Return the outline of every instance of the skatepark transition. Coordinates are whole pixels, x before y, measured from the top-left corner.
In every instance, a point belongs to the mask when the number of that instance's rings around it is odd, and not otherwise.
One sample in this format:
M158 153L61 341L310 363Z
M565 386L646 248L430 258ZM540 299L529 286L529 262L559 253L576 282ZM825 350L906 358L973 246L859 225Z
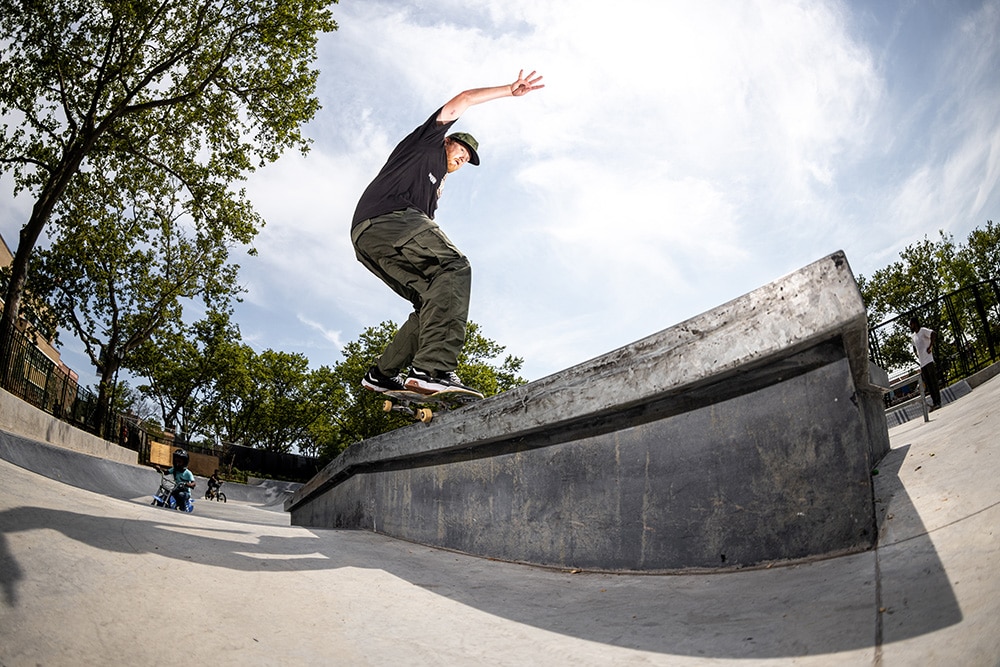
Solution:
M284 503L294 525L370 530L411 541L492 558L554 567L612 571L663 571L751 567L784 560L825 557L871 549L877 539L871 471L890 447L881 396L888 383L868 359L866 309L845 255L837 252L726 304L608 354L457 411L436 415L430 424L416 424L352 445Z

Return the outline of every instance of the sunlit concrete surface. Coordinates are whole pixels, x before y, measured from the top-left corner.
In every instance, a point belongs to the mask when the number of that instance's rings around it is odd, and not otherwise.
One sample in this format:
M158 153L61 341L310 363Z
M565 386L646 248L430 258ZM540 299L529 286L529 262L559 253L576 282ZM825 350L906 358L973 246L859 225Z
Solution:
M0 459L0 665L170 664L182 653L190 664L277 665L994 665L1000 663L1000 506L1000 463L996 452L1000 422L1000 380L994 379L931 415L930 423L914 420L890 430L892 448L874 478L880 541L875 551L791 566L713 574L670 576L611 575L555 571L488 560L411 544L368 532L309 529L289 526L287 515L244 502L198 503L194 514L181 514L148 505L159 476L148 470L148 494L128 495L132 483L87 491ZM69 453L60 466L84 473L97 459Z

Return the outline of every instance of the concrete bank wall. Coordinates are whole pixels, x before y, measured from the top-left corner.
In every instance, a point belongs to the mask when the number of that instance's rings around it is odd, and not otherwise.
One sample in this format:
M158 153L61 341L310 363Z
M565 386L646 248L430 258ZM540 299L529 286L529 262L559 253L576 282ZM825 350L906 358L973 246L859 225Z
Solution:
M128 498L152 494L156 489L157 474L150 467L138 465L138 453L106 441L65 423L0 389L0 458L53 479L115 497ZM228 482L222 487L229 499L276 509L302 484L273 480L253 479L249 485ZM196 498L202 498L207 484L207 477L198 475ZM165 466L171 465L168 454L176 447L162 445L168 453Z
M47 444L26 436L0 429L0 458L23 468L60 482L120 499L149 498L158 488L159 475L153 468L132 463L124 463L58 446ZM241 501L281 512L283 502L300 485L272 480L257 480L249 485L227 482L221 487L231 501ZM204 495L208 480L204 477L196 476L197 486L193 495L198 503Z
M82 453L122 463L136 464L138 460L138 453L106 441L62 421L1 389L0 390L0 430L16 434Z
M865 310L845 256L836 253L727 304L607 355L460 410L353 445L285 502L295 525L367 529L418 542L496 558L570 568L645 571L741 567L776 560L825 556L871 548L875 535L870 468L889 448L879 383L873 383L868 360Z

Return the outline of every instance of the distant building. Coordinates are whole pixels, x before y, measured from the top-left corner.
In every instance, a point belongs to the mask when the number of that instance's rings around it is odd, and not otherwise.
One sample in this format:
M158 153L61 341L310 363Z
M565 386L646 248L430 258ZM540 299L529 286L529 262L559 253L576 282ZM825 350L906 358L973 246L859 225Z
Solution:
M38 332L36 327L31 327L29 321L23 317L19 317L15 327L26 336L33 338L35 346L41 353L73 381L77 382L79 378L78 374L63 363L60 354L51 341ZM10 266L13 260L13 254L0 234L0 269ZM5 289L0 291L0 312L3 312ZM26 377L31 381L35 373L29 372Z

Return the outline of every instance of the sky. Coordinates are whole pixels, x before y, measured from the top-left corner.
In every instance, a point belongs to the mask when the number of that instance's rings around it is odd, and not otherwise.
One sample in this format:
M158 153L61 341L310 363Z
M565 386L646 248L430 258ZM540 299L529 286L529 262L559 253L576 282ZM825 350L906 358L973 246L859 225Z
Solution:
M320 38L318 94L322 108L304 131L314 142L307 156L291 153L253 175L245 184L248 196L267 222L254 243L258 256L235 256L246 292L234 315L245 341L256 348L304 354L313 368L339 362L343 345L384 320L403 323L412 308L356 262L348 233L357 200L397 142L463 89L510 84L521 69L542 74L547 87L520 98L504 98L469 108L452 129L476 136L482 162L449 176L435 219L474 266L470 317L485 334L525 361L521 375L531 381L592 359L723 304L841 249L856 274L869 275L892 262L904 247L944 231L960 242L1000 211L1000 0L746 0L618 0L613 3L588 0L344 0L331 7L340 29ZM0 233L13 248L28 208L8 204L0 208ZM93 372L67 339L63 357L86 380Z

